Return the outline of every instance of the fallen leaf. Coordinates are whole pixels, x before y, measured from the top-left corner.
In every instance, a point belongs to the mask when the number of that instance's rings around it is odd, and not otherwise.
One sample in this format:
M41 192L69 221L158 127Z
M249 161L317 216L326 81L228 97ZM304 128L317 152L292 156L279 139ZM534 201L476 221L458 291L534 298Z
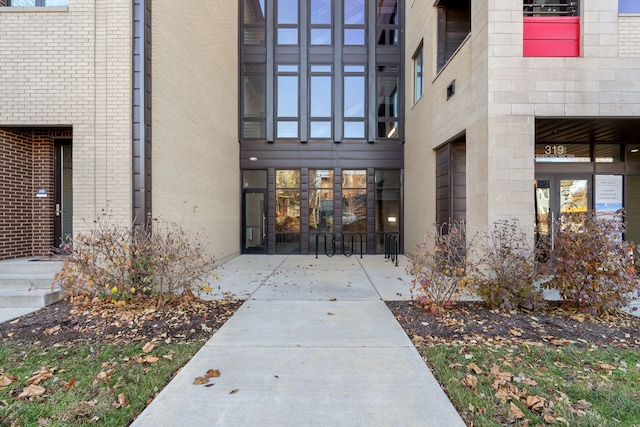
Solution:
M27 380L27 384L33 384L37 385L42 382L52 377L54 371L44 367L39 370L33 373L31 377Z
M196 377L193 383L193 385L200 385L205 384L209 382L209 379L202 377Z
M477 391L477 384L478 380L476 376L469 374L468 373L465 377L464 382L465 385L474 391Z
M159 359L158 357L151 355L147 355L142 359L142 363L145 364L152 364L156 363Z
M144 353L148 353L152 351L155 347L155 344L148 342L143 346L142 350Z
M72 379L65 383L63 383L63 387L68 390L69 389L74 386L76 381L75 378L72 378Z
M478 367L478 365L477 364L472 362L473 363L471 363L467 365L467 370L475 372L475 374L479 375L483 373L482 369Z
M524 413L512 402L511 401L509 408L509 412L510 414L513 418L518 419L524 418Z
M4 375L0 376L0 390L5 388L18 379L18 378L13 376L7 375Z
M526 399L525 403L528 409L533 410L531 411L540 410L544 407L545 399L541 397L536 395L537 396L527 396Z
M51 335L61 330L61 325L57 325L53 327L45 330L44 333L46 335Z
M596 369L597 368L600 370L612 371L616 369L615 366L609 364L603 363L599 363L601 364L596 365Z
M508 332L510 332L510 334L516 337L518 337L522 336L522 333L519 331L515 329L512 329Z
M46 389L43 387L33 384L32 384L25 388L24 388L20 395L19 394L18 399L27 397L31 397L40 396L45 393Z
M205 377L206 378L215 378L220 377L220 371L216 369L210 369L206 372Z
M118 408L127 406L129 404L129 400L125 394L124 393L120 393L118 396L117 406L116 407Z
M238 389L235 389L233 390L228 394L236 394L238 391Z

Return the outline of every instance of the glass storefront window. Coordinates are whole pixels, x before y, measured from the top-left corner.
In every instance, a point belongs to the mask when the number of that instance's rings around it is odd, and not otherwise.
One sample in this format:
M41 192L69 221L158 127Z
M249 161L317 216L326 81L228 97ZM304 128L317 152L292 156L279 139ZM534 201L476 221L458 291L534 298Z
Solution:
M595 161L602 163L609 163L618 162L622 161L621 156L621 144L596 144L595 147Z
M309 232L323 232L332 233L334 229L333 212L333 200L334 196L333 187L333 170L309 170Z
M262 189L267 188L267 170L244 170L243 173L243 188L260 188Z
M350 248L351 233L360 233L364 247L366 248L367 216L367 174L366 170L342 170L342 228L347 248L342 250L354 249L357 253L359 250L359 237L356 248Z
M300 253L300 202L301 198L300 181L300 170L276 170L276 204L276 253Z
M400 229L400 212L401 190L401 175L399 170L390 170L386 171L375 171L376 193L375 211L376 249L376 253L383 253L385 249L385 236L389 233L399 233Z
M625 156L625 160L628 162L636 163L640 162L640 144L628 144L626 147Z

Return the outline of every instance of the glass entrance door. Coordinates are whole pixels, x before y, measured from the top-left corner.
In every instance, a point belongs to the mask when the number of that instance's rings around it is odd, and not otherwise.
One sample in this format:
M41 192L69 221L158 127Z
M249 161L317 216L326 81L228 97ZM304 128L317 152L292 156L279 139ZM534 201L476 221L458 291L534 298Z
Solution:
M243 195L243 254L255 254L266 253L267 229L266 204L266 190L244 190Z
M558 219L563 226L570 226L572 222L577 221L576 214L586 214L593 208L592 197L592 177L587 175L574 176L560 175L538 175L535 182L535 210L536 240L543 247L549 248L553 246L554 234L553 222Z
M73 235L73 210L72 163L72 149L71 140L56 140L54 146L54 239L53 246L56 248L62 248L65 244L69 242Z

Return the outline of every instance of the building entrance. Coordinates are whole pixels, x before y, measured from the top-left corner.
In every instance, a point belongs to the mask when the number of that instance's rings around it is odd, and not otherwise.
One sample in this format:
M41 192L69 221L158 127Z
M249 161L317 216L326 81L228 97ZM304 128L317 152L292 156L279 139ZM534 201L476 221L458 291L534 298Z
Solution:
M73 235L73 192L72 177L73 173L72 162L72 147L71 140L65 139L61 140L55 140L54 145L54 235L53 248L61 248L68 243Z

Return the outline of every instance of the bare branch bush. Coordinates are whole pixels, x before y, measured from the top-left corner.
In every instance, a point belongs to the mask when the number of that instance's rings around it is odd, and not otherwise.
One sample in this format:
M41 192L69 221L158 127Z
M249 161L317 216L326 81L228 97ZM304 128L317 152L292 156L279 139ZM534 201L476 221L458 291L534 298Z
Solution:
M525 308L531 310L542 308L545 304L543 292L536 286L535 282L539 275L539 269L537 261L538 250L520 226L517 219L495 221L490 231L480 238L478 245L480 260L471 273L470 280L475 293L485 301L489 307L507 309Z
M429 310L436 312L444 310L452 305L457 301L467 282L466 274L470 264L470 249L472 245L467 240L465 225L462 221L433 226L434 230L426 235L424 241L417 245L415 254L409 257L408 273L413 276L411 292L412 298Z
M81 233L71 241L66 249L69 253L60 272L56 276L56 281L73 303L81 304L96 301L108 300L121 305L127 300L143 295L158 295L160 301L189 293L206 292L210 290L206 280L213 269L214 259L206 255L204 240L202 236L186 230L174 223L153 220L146 228L135 228L129 225L111 223L107 216L103 215L91 224L85 233Z

